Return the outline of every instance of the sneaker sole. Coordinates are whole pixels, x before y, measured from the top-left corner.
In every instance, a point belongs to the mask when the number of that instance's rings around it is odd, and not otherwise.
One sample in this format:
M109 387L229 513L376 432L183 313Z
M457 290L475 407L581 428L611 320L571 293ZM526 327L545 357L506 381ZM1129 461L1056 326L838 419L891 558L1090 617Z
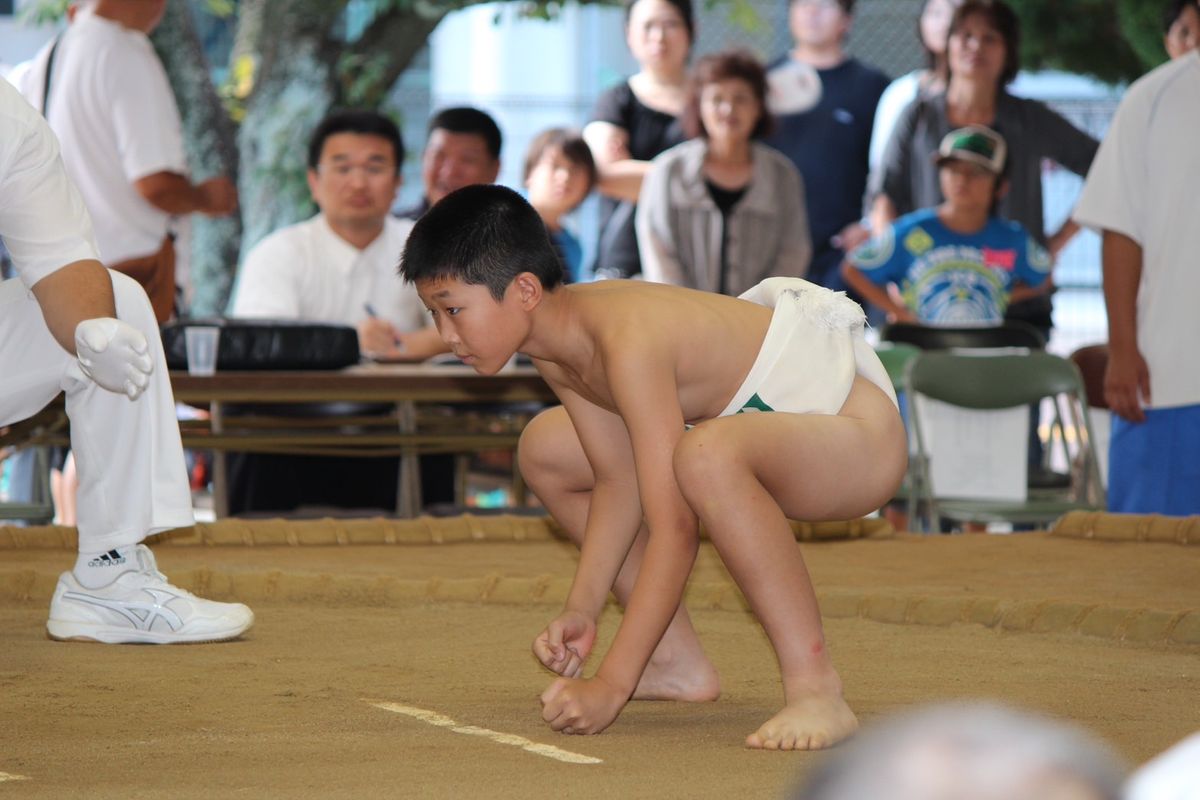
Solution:
M131 630L127 628L116 628L52 620L48 620L46 628L48 638L57 641L72 641L111 644L197 644L228 641L239 637L253 625L253 616L247 624L229 630L186 635L170 634Z

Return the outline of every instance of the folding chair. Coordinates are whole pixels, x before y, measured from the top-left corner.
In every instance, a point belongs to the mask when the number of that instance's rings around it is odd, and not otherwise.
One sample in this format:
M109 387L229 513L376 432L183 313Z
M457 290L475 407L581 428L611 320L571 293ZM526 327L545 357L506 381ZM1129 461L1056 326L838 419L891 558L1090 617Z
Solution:
M1040 351L1017 355L984 355L929 351L921 353L911 364L907 378L910 418L917 447L916 487L909 504L910 519L915 519L920 505L924 505L926 530L940 530L942 518L957 522L1009 522L1015 524L1045 524L1074 509L1099 510L1104 508L1104 492L1094 447L1095 439L1087 412L1087 394L1079 371L1069 360ZM998 500L974 497L948 497L939 492L931 477L931 461L938 454L929 452L926 411L917 398L925 396L962 409L995 410L1025 406L1051 398L1065 433L1061 441L1071 468L1067 487L1029 490L1025 500Z
M909 344L924 350L1019 348L1031 350L1044 350L1046 342L1042 333L1028 323L1017 321L1006 321L996 326L974 327L940 327L911 323L892 323L882 331L881 338L885 341ZM1068 485L1069 477L1049 469L1044 457L1040 466L1029 474L1029 486L1034 489L1048 489L1063 488ZM1055 435L1061 438L1063 434L1060 422L1057 416L1052 421ZM1036 414L1031 413L1036 420Z
M920 348L911 344L885 341L875 347L876 354L880 359L897 393L902 392L905 388L904 381L905 373L909 363L920 353Z

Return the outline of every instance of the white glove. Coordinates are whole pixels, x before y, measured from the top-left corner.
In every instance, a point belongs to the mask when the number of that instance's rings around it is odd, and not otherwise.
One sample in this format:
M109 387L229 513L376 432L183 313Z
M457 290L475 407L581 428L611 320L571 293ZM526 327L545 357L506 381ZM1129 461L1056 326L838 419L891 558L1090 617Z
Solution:
M100 386L110 391L127 395L133 401L147 388L153 365L145 335L131 326L114 318L96 318L80 322L75 331L76 352L82 371Z

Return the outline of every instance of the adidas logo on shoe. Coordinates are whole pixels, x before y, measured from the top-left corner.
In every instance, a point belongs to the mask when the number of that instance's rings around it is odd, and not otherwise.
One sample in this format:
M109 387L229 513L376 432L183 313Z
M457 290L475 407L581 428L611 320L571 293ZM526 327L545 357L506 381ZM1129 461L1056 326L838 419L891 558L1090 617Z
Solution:
M88 567L110 567L125 564L127 559L116 550L114 549L95 558L88 561Z

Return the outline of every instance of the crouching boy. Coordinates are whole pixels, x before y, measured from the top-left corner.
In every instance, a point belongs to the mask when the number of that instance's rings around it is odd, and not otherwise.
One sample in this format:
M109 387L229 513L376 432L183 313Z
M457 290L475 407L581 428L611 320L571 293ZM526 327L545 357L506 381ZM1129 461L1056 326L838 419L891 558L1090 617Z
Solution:
M618 281L564 286L560 265L537 213L517 194L500 186L471 186L445 197L416 224L406 244L400 272L415 284L447 345L480 374L495 374L515 352L528 354L563 404L538 416L521 436L520 465L526 481L582 550L565 609L534 641L534 654L560 677L542 694L543 716L553 729L568 733L597 733L608 727L631 698L708 700L719 694L717 674L703 653L681 600L698 549L698 522L702 524L767 633L782 669L785 706L745 740L751 748L804 749L828 746L852 733L857 726L824 643L816 598L788 520L845 520L878 508L892 496L906 468L905 434L885 370L862 338L862 309L842 296L798 279L770 279L740 299L660 284ZM582 670L596 637L596 623L611 589L626 610L615 638L594 675L584 679Z

